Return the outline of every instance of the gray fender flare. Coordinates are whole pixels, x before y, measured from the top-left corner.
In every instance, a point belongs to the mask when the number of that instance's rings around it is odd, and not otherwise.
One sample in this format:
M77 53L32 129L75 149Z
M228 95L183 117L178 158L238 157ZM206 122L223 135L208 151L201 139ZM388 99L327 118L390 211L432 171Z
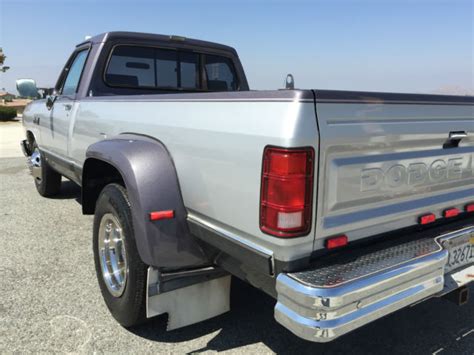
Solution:
M111 165L120 173L128 193L132 211L133 224L138 251L143 262L154 267L172 269L176 268L195 267L209 264L207 257L195 237L190 233L187 222L187 214L182 197L177 174L173 161L166 147L160 142L150 137L132 134L122 134L93 144L88 148L84 165L83 180L85 176L88 161L93 159L102 161ZM164 210L173 210L175 215L173 219L150 221L149 212Z

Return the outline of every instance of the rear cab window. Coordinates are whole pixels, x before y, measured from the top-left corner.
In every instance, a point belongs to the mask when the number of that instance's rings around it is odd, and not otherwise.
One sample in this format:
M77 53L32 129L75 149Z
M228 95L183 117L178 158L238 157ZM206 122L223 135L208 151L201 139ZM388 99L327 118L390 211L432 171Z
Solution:
M231 59L223 56L213 55L191 51L128 45L118 45L113 48L103 76L105 84L111 87L137 89L176 91L234 91L239 90L238 78Z
M236 80L235 73L232 62L229 58L226 58L221 56L209 55L205 55L205 62L204 66L205 74L206 79L208 88L212 91L234 91L238 89L238 84Z

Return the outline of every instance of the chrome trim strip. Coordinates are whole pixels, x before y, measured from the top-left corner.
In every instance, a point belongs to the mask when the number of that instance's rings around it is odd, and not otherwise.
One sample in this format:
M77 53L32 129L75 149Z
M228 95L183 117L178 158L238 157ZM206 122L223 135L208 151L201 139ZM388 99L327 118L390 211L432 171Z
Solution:
M378 105L434 105L457 106L470 106L474 105L474 103L468 102L453 102L445 101L447 102L439 101L395 101L373 100L363 100L365 99L357 100L349 100L327 99L317 99L317 104L355 104Z
M314 100L308 99L291 99L293 98L285 99L280 98L274 99L270 98L254 99L157 99L153 98L147 99L140 99L132 99L126 100L122 99L119 101L120 103L129 102L197 102L195 103L204 102L266 102L271 102L294 103L314 103ZM86 102L90 101L97 102L116 102L119 100L103 99L98 96L91 99L83 99L79 101Z
M209 229L213 230L220 234L224 236L233 242L241 244L249 248L257 251L266 255L272 259L272 264L274 263L273 258L273 252L270 250L241 237L240 236L214 224L192 213L188 213L188 220L192 222L200 224L205 227Z
M327 121L328 126L337 125L343 125L374 124L388 124L401 123L399 124L408 123L416 123L425 124L429 121L430 123L437 122L445 122L448 120L445 118L422 117L412 118L405 117L402 119L372 119L350 120L341 120L331 119ZM448 119L457 122L472 122L473 119L470 117L459 117L453 116Z
M82 169L82 166L73 161L69 159L65 159L64 157L50 151L50 150L42 148L40 148L40 150L49 155L50 155L56 159L61 161L65 163L63 164L69 164L80 169Z

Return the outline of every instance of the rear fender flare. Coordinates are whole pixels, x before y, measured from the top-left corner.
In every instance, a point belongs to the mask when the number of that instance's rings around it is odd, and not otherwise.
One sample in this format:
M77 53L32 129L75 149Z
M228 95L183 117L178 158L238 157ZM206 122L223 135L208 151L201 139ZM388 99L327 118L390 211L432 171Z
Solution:
M182 197L177 174L173 161L166 147L159 141L150 137L132 134L122 134L93 144L87 149L83 177L87 176L86 172L88 159L97 159L112 165L120 173L128 193L132 211L133 226L139 254L144 263L159 268L176 268L195 267L210 264L204 252L195 237L190 233L187 222L187 214ZM151 221L149 217L151 211L174 210L174 218L155 221ZM83 181L83 186L88 182Z

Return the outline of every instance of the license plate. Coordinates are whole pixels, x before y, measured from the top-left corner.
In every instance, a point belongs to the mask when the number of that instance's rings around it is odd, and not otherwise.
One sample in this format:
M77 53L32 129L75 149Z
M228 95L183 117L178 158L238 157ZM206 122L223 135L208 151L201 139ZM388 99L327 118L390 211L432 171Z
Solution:
M474 263L474 233L468 233L470 234L463 235L459 237L448 240L443 243L445 249L447 249L449 253L449 257L448 262L445 269L445 273L449 273L449 272L469 264Z

